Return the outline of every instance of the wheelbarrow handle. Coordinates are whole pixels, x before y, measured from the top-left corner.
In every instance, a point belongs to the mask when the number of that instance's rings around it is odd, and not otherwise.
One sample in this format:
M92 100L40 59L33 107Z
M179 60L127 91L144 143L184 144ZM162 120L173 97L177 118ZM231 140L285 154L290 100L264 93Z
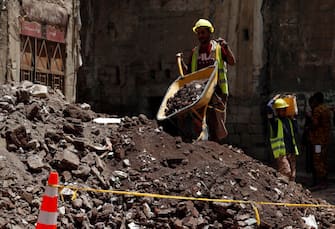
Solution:
M176 56L177 57L177 61L179 72L182 78L183 76L184 78L184 74L182 66L182 53L177 53Z

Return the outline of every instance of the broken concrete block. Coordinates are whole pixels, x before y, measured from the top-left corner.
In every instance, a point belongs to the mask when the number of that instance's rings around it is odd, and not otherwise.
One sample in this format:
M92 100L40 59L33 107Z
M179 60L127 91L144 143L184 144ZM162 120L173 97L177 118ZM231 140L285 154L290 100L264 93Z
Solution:
M92 118L89 112L85 110L83 110L79 107L73 104L68 104L70 105L67 105L63 112L64 117L70 117L82 120L83 122L87 122L92 120Z
M42 162L42 158L40 158L40 157L36 155L32 155L27 158L27 162L28 166L31 170L36 172L37 171L41 171L43 167L45 167L44 163Z
M31 88L31 94L36 97L42 98L46 98L48 94L48 90L47 86L36 84L34 84Z
M57 152L54 158L55 161L57 161L57 166L62 169L71 170L77 169L79 165L80 161L79 162L79 157L75 154L65 149L65 150L61 152Z

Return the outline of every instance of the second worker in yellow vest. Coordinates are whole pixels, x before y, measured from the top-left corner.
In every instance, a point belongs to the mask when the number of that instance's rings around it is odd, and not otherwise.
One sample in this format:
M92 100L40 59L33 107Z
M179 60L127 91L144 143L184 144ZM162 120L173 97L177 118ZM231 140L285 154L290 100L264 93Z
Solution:
M296 121L291 117L286 117L286 111L289 105L285 101L284 99L279 98L279 95L277 95L269 101L268 106L268 118L270 125L270 142L274 158L275 158L277 163L278 171L289 178L289 180L294 181L296 176L296 157L299 153L296 143L295 136L297 132L297 125Z

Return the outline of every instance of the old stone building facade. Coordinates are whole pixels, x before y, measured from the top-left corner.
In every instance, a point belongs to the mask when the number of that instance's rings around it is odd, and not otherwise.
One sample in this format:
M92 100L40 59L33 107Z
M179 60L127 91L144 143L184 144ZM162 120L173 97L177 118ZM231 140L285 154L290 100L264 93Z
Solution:
M55 88L60 89L71 103L75 101L76 89L77 70L81 63L80 56L80 43L79 32L81 24L79 10L79 1L75 0L71 1L51 0L16 0L10 1L2 0L0 15L1 19L0 52L0 83L6 82L28 80Z

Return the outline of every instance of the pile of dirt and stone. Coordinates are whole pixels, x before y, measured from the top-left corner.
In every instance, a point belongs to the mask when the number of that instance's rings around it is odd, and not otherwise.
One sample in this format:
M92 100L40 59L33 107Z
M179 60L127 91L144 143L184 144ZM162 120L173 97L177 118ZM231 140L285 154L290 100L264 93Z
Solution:
M0 228L34 228L39 211L41 200L50 171L58 171L60 178L60 184L99 190L120 190L188 197L294 203L329 204L324 200L312 198L311 193L300 185L289 181L274 170L244 154L240 149L226 145L219 145L213 142L204 141L191 144L182 142L180 138L167 135L156 122L148 119L143 114L136 117L123 117L119 119L110 115L93 113L88 104L70 104L65 102L62 93L25 81L19 84L8 84L0 86L0 178L0 209ZM130 194L124 195L81 190L77 191L75 200L71 200L75 190L65 188L60 191L64 200L59 200L58 228L179 228L257 228L255 212L249 203L230 203L195 200L169 199L135 196ZM315 218L320 228L330 228L335 225L335 210L328 208L311 208L265 205L256 204L261 222L260 228L305 228L305 217Z
M184 86L179 89L172 97L167 100L167 106L165 110L165 113L167 116L184 108L190 105L199 99L208 81L209 80L196 80L184 85Z

